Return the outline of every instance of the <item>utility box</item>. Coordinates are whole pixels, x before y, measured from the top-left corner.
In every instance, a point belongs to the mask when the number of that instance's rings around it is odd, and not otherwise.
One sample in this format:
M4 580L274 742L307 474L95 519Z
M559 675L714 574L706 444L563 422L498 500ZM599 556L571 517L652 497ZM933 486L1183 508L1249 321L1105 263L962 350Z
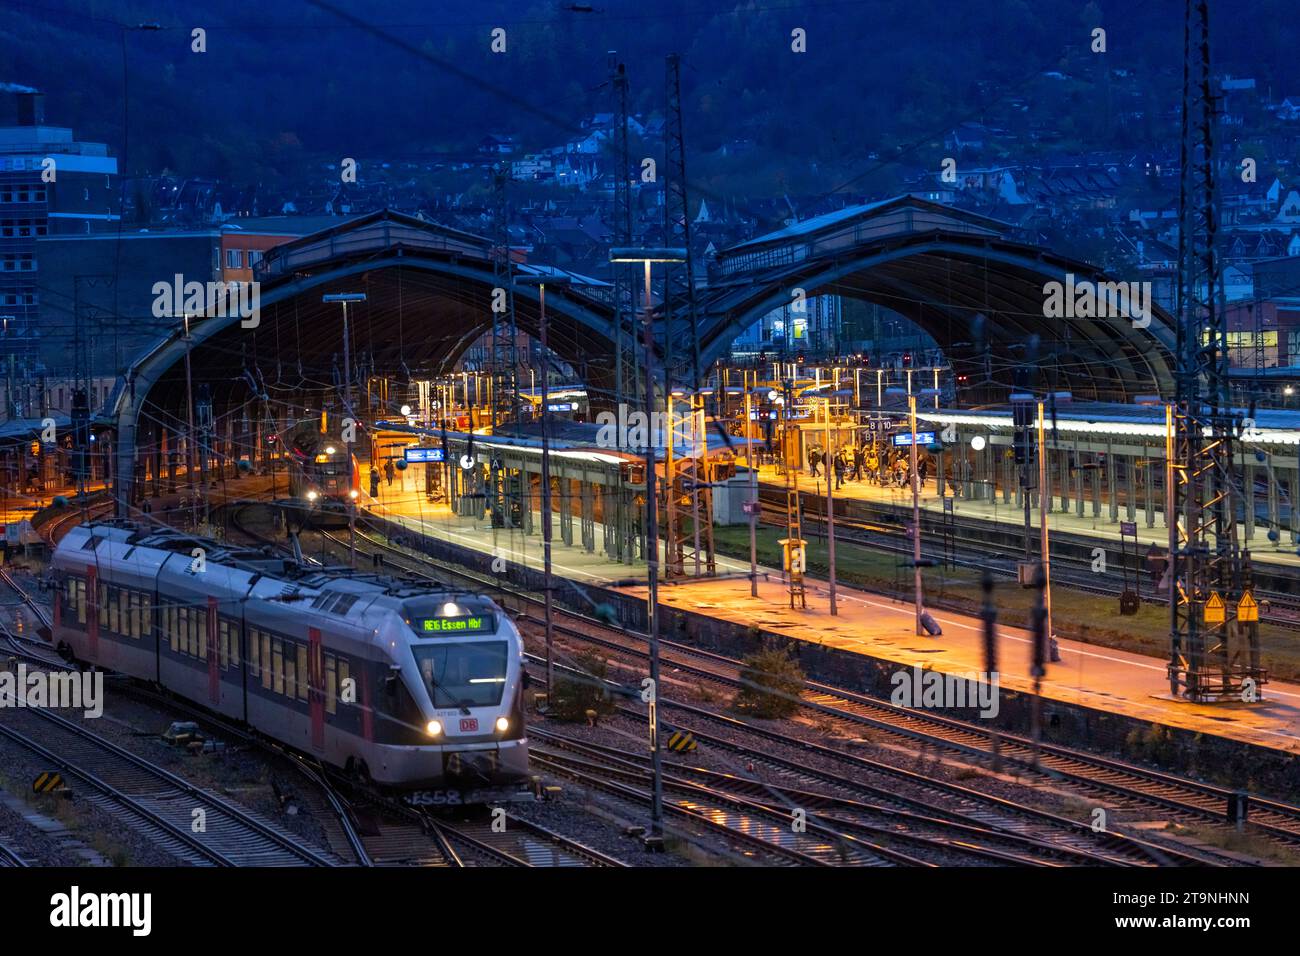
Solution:
M751 497L749 470L737 466L735 475L725 479L714 478L713 487L713 516L715 525L740 525L749 523L750 517L744 506Z
M1017 564L1017 577L1019 585L1024 588L1034 588L1036 570L1038 566L1036 562L1026 562L1022 561Z

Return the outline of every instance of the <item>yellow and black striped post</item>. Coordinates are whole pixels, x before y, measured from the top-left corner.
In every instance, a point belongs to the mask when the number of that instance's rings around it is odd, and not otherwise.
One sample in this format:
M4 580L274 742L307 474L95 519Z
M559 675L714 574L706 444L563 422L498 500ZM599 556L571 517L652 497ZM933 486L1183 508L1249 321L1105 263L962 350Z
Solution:
M43 794L47 794L52 793L62 788L63 784L63 780L60 773L54 772L41 772L33 781L32 788L34 793Z

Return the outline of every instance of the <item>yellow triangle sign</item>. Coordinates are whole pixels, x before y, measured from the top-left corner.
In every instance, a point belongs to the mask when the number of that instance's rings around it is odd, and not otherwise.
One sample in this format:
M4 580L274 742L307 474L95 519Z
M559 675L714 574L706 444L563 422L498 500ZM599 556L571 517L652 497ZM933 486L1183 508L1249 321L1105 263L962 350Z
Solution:
M1259 610L1257 602L1249 591L1245 591L1238 604L1236 617L1239 622L1246 623L1259 622Z
M1225 609L1225 605L1221 596L1216 592L1212 592L1210 597L1205 605L1204 612L1204 620L1206 624L1224 623L1226 618Z

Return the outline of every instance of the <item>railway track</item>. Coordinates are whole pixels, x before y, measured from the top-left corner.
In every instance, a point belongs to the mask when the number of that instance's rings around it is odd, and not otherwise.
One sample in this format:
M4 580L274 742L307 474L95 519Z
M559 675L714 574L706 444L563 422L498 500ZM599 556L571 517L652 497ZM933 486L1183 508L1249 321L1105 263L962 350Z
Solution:
M46 710L24 708L0 727L1 734L91 788L86 800L116 811L154 838L163 849L192 864L227 866L339 865L339 861L305 844L302 840L264 821L227 800L201 788L65 718Z
M626 867L624 863L576 840L534 822L506 812L503 822L505 829L495 830L491 821L473 819L452 821L426 814L430 825L443 833L446 840L454 846L459 844L467 855L477 856L490 865L534 867Z
M1002 758L1027 774L1037 774L1049 780L1068 781L1092 793L1108 796L1114 809L1141 808L1175 814L1179 820L1209 823L1226 829L1225 811L1231 790L1053 744L1040 747L1041 770L1033 770L1031 742L1019 736L997 733ZM902 738L984 761L992 761L993 732L987 728L924 711L897 707L883 700L808 680L800 707L859 727L868 726ZM741 661L678 643L660 640L661 661L677 670L738 690ZM556 622L555 632L574 640L641 657L648 656L645 637L569 611L560 614L581 627ZM1252 795L1253 816L1246 827L1288 846L1300 845L1300 807ZM542 618L530 612L542 604L536 596L440 563L436 568L441 579L456 578L509 595L519 616L538 625ZM393 546L359 530L358 540L408 564L402 571L428 576L428 559ZM326 533L326 540L341 541Z
M1214 865L1229 862L1216 854L1185 851L1110 830L1096 831L1087 823L1042 810L928 775L841 751L689 705L660 700L665 709L684 709L697 717L689 727L676 721L661 723L661 733L668 734L673 729L689 729L699 743L719 753L733 754L744 769L747 786L799 794L799 800L814 800L805 809L841 798L883 809L886 816L921 817L941 825L947 836L968 840L972 833L991 833L1034 850L1041 856L1056 856L1085 865ZM811 754L855 774L851 777L781 753L773 745ZM638 725L647 719L639 710L621 705L620 712ZM624 697L635 697L636 690L612 685ZM717 724L713 732L701 729L699 718ZM761 781L749 779L761 767L768 775Z
M818 838L817 847L830 845L834 862L840 865L1005 865L1038 866L1063 865L1062 859L1079 864L1106 865L1113 861L1092 853L1065 853L1058 847L988 829L857 802L848 799L775 785L768 781L716 772L670 760L666 764L664 783L666 797L689 810L708 806L710 822L733 825L732 814L747 833L771 833L766 824L774 825L782 839L800 810L805 815L800 822ZM609 776L633 785L649 785L649 755L581 741L534 728L534 737L549 743L542 757L562 774L578 770L594 776ZM878 823L880 816L892 818L892 826ZM758 827L751 817L763 815ZM908 850L893 847L901 842Z
M30 865L23 856L0 840L0 868L24 868Z

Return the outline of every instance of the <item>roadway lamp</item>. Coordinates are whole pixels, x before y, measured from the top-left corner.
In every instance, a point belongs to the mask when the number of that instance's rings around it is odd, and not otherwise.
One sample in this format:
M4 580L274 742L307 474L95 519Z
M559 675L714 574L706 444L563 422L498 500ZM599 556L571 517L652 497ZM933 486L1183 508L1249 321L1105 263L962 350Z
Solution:
M684 262L687 257L687 250L682 247L614 247L609 250L609 259L610 263L665 262Z

